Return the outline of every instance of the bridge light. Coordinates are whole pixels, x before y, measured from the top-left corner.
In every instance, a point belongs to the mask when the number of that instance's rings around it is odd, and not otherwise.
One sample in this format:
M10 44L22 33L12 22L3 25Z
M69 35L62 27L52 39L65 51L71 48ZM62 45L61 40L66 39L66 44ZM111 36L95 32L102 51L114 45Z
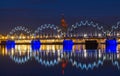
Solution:
M109 32L108 31L107 36L111 36L111 33Z
M119 53L118 55L117 53L117 59L119 59L120 57Z
M42 38L42 35L40 35L40 38Z
M45 38L48 38L48 35L46 35Z
M103 36L99 33L98 36L99 37Z
M118 33L117 34L118 37L120 34Z
M5 36L4 39L7 39L7 36Z
M19 39L21 39L21 36L19 36Z
M31 38L33 39L34 37L32 34Z
M22 39L25 39L27 37L23 36L22 35Z
M4 35L3 37L2 35L2 39L5 39Z
M13 36L11 36L12 41L15 37Z
M27 36L27 39L31 38L29 37L31 36Z
M58 35L57 38L60 38L60 35Z
M84 37L87 37L87 34L84 34Z

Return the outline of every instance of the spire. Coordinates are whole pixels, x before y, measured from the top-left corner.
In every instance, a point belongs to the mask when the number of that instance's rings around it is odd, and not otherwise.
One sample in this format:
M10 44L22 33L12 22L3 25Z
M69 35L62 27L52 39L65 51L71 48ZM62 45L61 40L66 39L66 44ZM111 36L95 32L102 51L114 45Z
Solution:
M67 24L64 17L64 14L62 14L61 22L61 26L65 28L67 28Z

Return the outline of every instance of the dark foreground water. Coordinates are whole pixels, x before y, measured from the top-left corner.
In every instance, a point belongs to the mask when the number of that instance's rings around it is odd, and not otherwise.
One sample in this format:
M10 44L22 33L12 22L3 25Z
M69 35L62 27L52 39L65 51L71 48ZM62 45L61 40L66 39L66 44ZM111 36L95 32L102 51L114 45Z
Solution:
M0 49L0 76L108 76L120 76L120 56L119 51L115 52L108 53L103 50L105 48L102 48L98 50L86 50L82 47L80 46L76 47L75 44L70 52L70 50L63 50L61 45L45 45L40 47L42 48L36 50L31 48L30 45L17 45L15 48L7 49L6 46L1 46Z

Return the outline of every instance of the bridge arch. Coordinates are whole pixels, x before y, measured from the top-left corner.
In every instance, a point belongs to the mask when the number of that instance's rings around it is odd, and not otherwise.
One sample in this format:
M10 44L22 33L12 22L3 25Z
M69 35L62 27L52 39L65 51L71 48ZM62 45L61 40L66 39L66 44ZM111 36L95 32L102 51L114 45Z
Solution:
M111 34L109 35L116 36L120 37L120 21L118 21L116 25L112 25L111 30L109 33Z
M10 38L13 36L15 37L13 38L20 39L21 39L27 36L29 36L33 33L30 32L32 31L27 28L23 26L17 26L15 27L9 32L7 36Z
M62 34L62 29L59 27L53 24L43 24L45 25L41 25L41 26L36 29L38 30L35 30L34 35L40 37L53 37L60 36L61 37L63 33Z
M79 36L82 37L87 36L91 37L96 36L104 36L105 34L105 32L103 26L100 25L100 24L93 21L90 21L86 20L84 21L80 21L79 23L77 22L69 28L68 29L68 35L70 36L77 37L75 36L76 34L79 38Z

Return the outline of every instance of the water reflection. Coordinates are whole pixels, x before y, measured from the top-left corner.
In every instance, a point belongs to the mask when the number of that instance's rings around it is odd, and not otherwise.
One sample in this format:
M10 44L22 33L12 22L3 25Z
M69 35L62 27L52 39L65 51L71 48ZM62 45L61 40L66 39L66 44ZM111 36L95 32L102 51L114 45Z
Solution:
M32 61L33 59L35 60L42 65L45 66L51 67L64 62L63 61L63 60L66 61L71 64L71 66L75 67L82 70L84 69L85 70L91 69L98 68L105 65L103 64L108 61L111 62L112 66L114 66L118 68L119 70L120 68L120 59L119 48L119 44L117 47L118 51L114 53L112 52L106 53L105 48L104 50L105 46L104 44L102 45L101 45L99 49L95 50L87 50L85 49L85 45L42 45L38 46L38 45L33 47L32 45L17 45L13 48L11 45L12 48L5 46L0 46L1 52L0 50L0 55L7 56L9 56L15 63L19 64L23 64L29 62L27 61ZM67 51L67 52L65 51L66 49ZM36 47L38 48L35 48Z

